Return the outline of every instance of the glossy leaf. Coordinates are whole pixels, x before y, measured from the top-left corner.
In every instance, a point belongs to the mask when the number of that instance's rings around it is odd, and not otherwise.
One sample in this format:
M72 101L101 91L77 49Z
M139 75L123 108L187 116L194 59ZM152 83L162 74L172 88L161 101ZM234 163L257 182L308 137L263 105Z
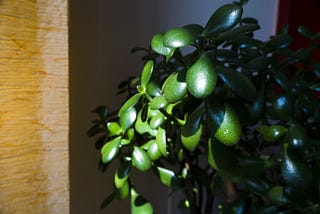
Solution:
M299 25L301 26L298 26L298 30L299 34L307 38L311 39L313 36L312 32L307 27L303 26Z
M224 40L231 40L236 38L240 36L241 35L246 34L246 33L255 31L260 29L260 26L256 24L248 24L246 25L240 26L231 30L224 32L218 35L218 38Z
M124 112L128 110L130 108L134 106L138 103L139 100L142 95L139 93L134 95L125 102L120 109L118 113L118 116L122 115L123 113Z
M267 58L264 56L261 56L257 57L251 60L247 63L247 67L252 71L258 72L262 71L267 70L268 64Z
M226 104L225 107L224 117L219 127L215 133L215 137L222 143L228 146L231 146L237 144L240 140L242 133L242 127L239 118L236 113L233 109L229 104Z
M131 213L134 214L153 214L153 209L151 204L143 197L136 192L134 188L131 188L130 192L131 194L131 201L130 199L131 205Z
M215 71L214 67L210 59L205 52L202 52L201 54L194 64L187 70L186 79L187 87L189 91L194 97L199 98L204 98L210 95L213 91L216 85L217 79L217 75Z
M144 89L145 91L146 89L152 74L154 67L154 62L151 60L149 60L145 65L142 71L141 76L141 85Z
M264 140L271 142L274 142L280 140L288 131L288 129L282 126L278 125L268 126L262 125L258 127L257 126L257 131L261 133L263 136Z
M161 95L162 94L161 89L161 88L160 84L158 80L154 80L152 79L148 82L147 89L147 93L151 96L152 96L156 97Z
M185 124L182 128L181 135L181 140L183 145L186 149L190 151L194 151L197 147L200 141L202 133L202 125L201 120L204 113L204 109L202 108L192 113L187 119Z
M249 179L256 178L263 174L267 168L271 166L271 162L267 161L268 160L263 160L259 158L245 157L239 157L237 161L233 163L231 167L218 171L219 174L224 178L228 179L229 181L236 182L240 182L245 181Z
M165 185L169 187L174 189L179 188L181 184L180 183L179 179L176 174L172 171L162 167L157 167L157 173L159 177L161 182Z
M310 88L311 89L315 91L316 91L320 92L320 83L318 83L311 85Z
M294 110L293 99L288 95L282 95L275 98L272 103L272 106L268 113L272 118L273 119L283 120L287 121L292 119L294 115Z
M158 97L154 97L149 104L151 110L156 110L160 109L164 107L168 104L167 99L163 96L156 96Z
M121 200L125 200L129 195L130 191L130 187L128 181L125 181L123 185L120 188L116 189L117 198Z
M270 40L265 43L265 47L269 50L267 51L272 51L276 49L278 49L286 47L292 42L292 37L290 35L286 34L282 34L275 36L270 39Z
M207 121L209 127L211 131L211 133L215 133L221 125L225 115L225 104L218 98L214 96L211 96L205 99L205 106Z
M160 152L162 156L167 157L167 149L166 134L166 130L160 127L159 126L156 136L156 142Z
M143 134L148 133L152 136L155 136L157 131L152 129L147 121L142 121L142 110L138 112L137 118L135 124L135 129L137 132L138 133L142 135Z
M165 114L163 114L159 111L157 114L152 117L149 123L150 127L153 129L157 129L165 122L166 118L164 115Z
M151 140L151 142L147 149L147 154L149 155L150 159L154 161L159 159L161 157L161 153L156 142L156 140Z
M298 125L293 125L289 127L288 134L288 141L289 147L297 149L301 149L306 147L309 144L310 140L309 136L308 136L306 131L302 125L296 124Z
M303 190L309 187L312 181L312 172L308 165L309 164L300 157L293 151L288 148L288 144L284 144L283 147L283 155L282 159L281 172L285 183L290 186Z
M164 46L172 48L180 48L185 46L190 45L194 43L196 38L195 34L192 33L185 28L172 28L163 34L163 42Z
M109 132L108 135L109 136L117 136L121 134L122 130L122 129L117 122L108 122L107 124L107 128Z
M285 74L279 71L275 71L277 72L272 72L272 74L275 80L281 88L288 92L292 92L291 91L293 88L292 82L290 82L290 81Z
M266 96L265 96L263 91L259 92L257 97L253 99L252 104L253 105L249 107L249 112L250 122L253 123L257 123L264 114L266 110Z
M216 69L218 75L225 84L225 85L231 89L234 93L243 98L248 99L254 98L257 94L256 88L255 87L251 81L244 75L240 73L233 69L228 68L221 66L217 66Z
M131 107L125 111L123 111L119 118L121 128L123 132L124 132L133 125L135 121L137 116L137 112L135 107Z
M205 27L204 35L207 35L213 33L220 33L228 30L232 28L238 23L241 18L243 10L241 6L238 4L233 4L228 4L224 5L217 9L209 19Z
M165 81L162 87L162 89L165 98L168 103L175 103L181 100L186 96L187 92L187 85L184 72L174 72L176 73L172 73Z
M210 158L212 158L212 160L210 160L211 164L210 164L213 168L218 169L226 169L233 165L235 156L235 148L233 147L227 146L223 144L213 137L211 137L210 141L209 141L211 145L211 153Z
M135 146L132 155L132 165L138 169L142 171L146 171L149 170L152 164L152 162L150 158L147 153L147 152L140 148Z
M121 136L115 138L108 142L102 147L101 151L102 155L102 159L103 163L108 163L114 159L115 157L119 152L120 148Z
M128 163L126 163L122 165L121 166L116 172L114 178L114 183L116 188L121 188L125 183L128 179L129 178L129 174L131 169L131 165Z
M252 191L263 196L267 193L271 186L270 182L269 182L265 179L262 177L256 177L258 178L253 178L245 181L245 185Z
M201 25L197 24L189 24L182 27L188 30L188 31L196 35L200 35L203 31L204 29Z
M152 38L151 42L151 46L152 50L153 50L157 53L161 55L167 56L168 55L172 52L173 48L165 46L164 47L163 38L163 34L155 34Z

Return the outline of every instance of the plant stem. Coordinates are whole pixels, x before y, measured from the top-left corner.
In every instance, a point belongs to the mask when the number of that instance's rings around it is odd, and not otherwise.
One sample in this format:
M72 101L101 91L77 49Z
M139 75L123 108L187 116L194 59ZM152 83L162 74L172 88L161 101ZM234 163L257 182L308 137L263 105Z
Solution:
M185 163L185 166L188 171L186 179L186 196L189 203L189 206L191 214L200 214L200 210L199 210L197 205L196 202L196 196L194 190L194 181L191 173L190 172L190 167L188 163Z

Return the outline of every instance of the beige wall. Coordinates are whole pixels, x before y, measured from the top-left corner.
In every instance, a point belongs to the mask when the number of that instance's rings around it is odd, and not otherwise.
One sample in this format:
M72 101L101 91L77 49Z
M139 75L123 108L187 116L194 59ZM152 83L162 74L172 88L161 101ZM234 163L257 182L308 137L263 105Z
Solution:
M68 106L68 37L67 0L22 0L18 1L12 0L1 0L0 5L0 214L27 213L69 213L68 138L69 121Z
M89 112L99 104L105 104L113 109L119 106L121 99L115 95L118 83L130 75L138 74L142 66L139 55L130 55L130 49L135 46L148 46L152 35L172 27L179 26L190 23L197 23L204 24L214 9L223 4L231 2L227 0L216 0L212 1L206 0L136 0L132 1L124 0L71 0L70 7L70 73L71 131L70 135L71 163L71 213L76 214L99 213L129 213L128 202L113 204L105 210L99 211L101 200L112 191L112 178L115 167L113 165L106 174L99 173L97 166L100 154L94 147L94 140L87 137L85 133L89 127L94 115ZM253 16L259 19L263 28L258 33L259 38L266 39L274 30L277 0L262 0L256 1L252 0L246 7L245 16ZM153 176L145 177L141 176L138 180L140 186L145 185L143 192L150 196L151 201L155 203L156 213L167 213L167 192L165 188L157 189L159 182L155 180L151 180Z

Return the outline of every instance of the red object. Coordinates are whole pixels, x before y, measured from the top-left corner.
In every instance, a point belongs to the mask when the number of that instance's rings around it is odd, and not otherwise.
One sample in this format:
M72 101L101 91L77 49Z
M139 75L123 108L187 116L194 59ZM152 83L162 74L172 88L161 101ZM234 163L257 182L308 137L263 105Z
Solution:
M297 30L298 26L301 25L305 26L309 29L314 33L320 32L320 20L319 16L320 12L320 0L279 0L278 18L277 29L284 25L288 24L289 28L289 34L293 36L295 40L294 47L302 47L307 40L298 35Z
M320 20L319 16L320 12L320 0L279 0L278 19L277 27L278 31L282 26L288 25L289 34L293 36L294 42L292 43L291 48L296 49L302 48L307 46L309 41L308 39L303 37L299 34L297 30L300 25L307 27L314 34L320 31ZM320 59L320 54L319 52L315 54L317 59Z

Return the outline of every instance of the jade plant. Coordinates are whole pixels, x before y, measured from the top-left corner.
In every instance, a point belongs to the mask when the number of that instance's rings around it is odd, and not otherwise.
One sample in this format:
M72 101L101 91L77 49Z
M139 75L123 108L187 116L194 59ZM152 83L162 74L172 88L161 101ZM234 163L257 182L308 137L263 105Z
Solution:
M254 37L254 32L260 28L256 18L242 18L243 6L247 1L241 1L224 5L215 11L204 26L193 24L169 29L152 37L150 48L139 48L134 50L145 51L143 70L137 77L130 77L119 85L119 90L129 95L117 112L109 113L107 106L99 106L94 111L98 115L88 132L88 136L96 136L96 146L101 152L100 170L106 171L109 164L117 160L119 167L114 173L114 189L102 203L102 209L116 198L122 200L129 198L132 214L153 213L152 204L140 194L131 175L136 170L144 172L151 171L166 186L173 192L182 192L181 203L177 204L183 213L212 213L214 209L222 213L320 213L320 110L319 101L320 81L320 63L314 60L313 53L319 46L320 34L313 34L308 28L301 26L296 30L309 41L308 46L298 50L289 49L292 39L285 27L267 41L260 41ZM218 194L220 199L214 200Z

